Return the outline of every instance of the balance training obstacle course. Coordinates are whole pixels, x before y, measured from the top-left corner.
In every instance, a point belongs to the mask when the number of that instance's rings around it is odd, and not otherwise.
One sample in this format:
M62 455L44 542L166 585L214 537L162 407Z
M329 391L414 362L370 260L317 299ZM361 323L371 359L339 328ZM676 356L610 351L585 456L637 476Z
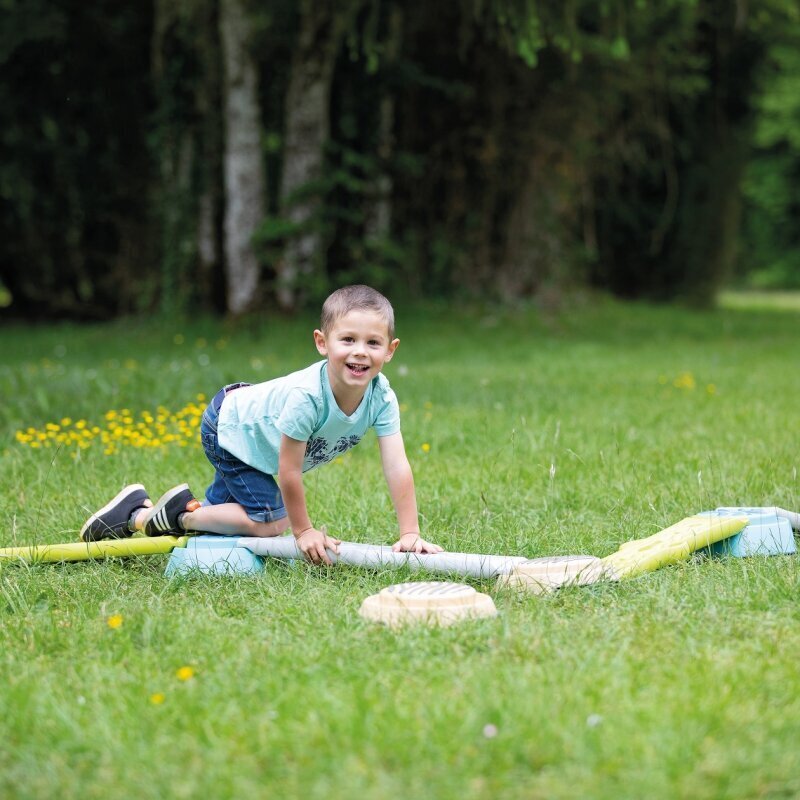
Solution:
M796 552L791 528L800 529L800 515L774 507L748 508L725 507L690 517L649 537L624 543L618 551L602 559L591 556L557 556L550 558L528 559L521 557L448 552L433 554L396 553L390 547L342 542L338 555L329 551L332 562L370 569L399 569L480 579L500 578L502 583L540 593L569 584L583 585L603 580L618 580L635 576L684 559L695 550L708 548L717 553L737 556ZM272 538L228 537L215 535L143 537L96 542L0 548L0 560L21 560L27 562L61 562L165 553L171 553L166 575L177 575L192 571L214 574L234 574L259 572L264 569L265 559L301 560L303 556L291 534Z

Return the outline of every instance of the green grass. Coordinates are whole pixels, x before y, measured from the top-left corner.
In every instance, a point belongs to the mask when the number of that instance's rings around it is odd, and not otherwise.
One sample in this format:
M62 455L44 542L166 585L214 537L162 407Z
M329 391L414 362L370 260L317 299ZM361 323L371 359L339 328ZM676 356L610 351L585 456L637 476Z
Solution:
M494 597L500 617L445 629L414 628L395 633L359 620L362 598L408 575L275 564L262 577L164 579L165 556L63 565L0 565L0 797L204 797L402 798L685 798L798 797L800 787L796 750L800 738L798 568L795 557L691 561L616 585L568 589L544 599L474 584ZM609 554L625 540L650 535L687 515L721 505L760 504L799 508L797 420L799 312L738 305L708 314L591 299L556 315L430 309L399 313L401 347L386 373L405 407L403 430L416 478L425 534L450 549L534 557L561 553ZM185 479L200 494L211 474L198 447L122 448L111 457L99 446L31 449L13 434L68 418L102 426L108 410L174 410L232 380L263 380L312 362L311 318L232 328L215 321L1 329L2 545L72 541L86 516L127 482L142 481L154 495ZM346 540L390 543L396 528L373 441L366 441L343 460L306 476L312 518ZM195 674L185 682L175 672L187 665Z
M800 292L775 290L771 291L761 290L739 291L729 290L722 293L720 297L720 304L722 308L734 310L787 311L800 312Z

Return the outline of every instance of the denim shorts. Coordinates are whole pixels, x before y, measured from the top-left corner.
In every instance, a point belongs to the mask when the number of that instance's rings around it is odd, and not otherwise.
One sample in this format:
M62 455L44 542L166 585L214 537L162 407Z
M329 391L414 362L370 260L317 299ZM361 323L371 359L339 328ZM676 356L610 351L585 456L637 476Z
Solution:
M248 384L232 384L220 390L203 413L200 429L202 443L205 453L215 470L214 480L206 491L206 504L215 505L234 502L242 506L250 519L259 522L271 522L288 517L278 485L273 476L262 472L248 465L219 445L217 431L219 411L226 394Z

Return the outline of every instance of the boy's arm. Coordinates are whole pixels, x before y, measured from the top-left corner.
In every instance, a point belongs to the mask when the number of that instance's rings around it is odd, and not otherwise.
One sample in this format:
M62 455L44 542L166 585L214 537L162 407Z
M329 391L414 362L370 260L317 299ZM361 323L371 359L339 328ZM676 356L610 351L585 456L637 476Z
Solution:
M389 490L397 515L400 533L400 537L393 547L394 551L409 551L419 553L435 553L443 551L440 546L425 541L420 534L413 474L407 458L401 433L394 434L378 438L383 470Z
M292 531L297 540L297 544L307 559L314 563L324 562L329 565L332 563L326 552L326 548L338 553L339 540L330 537L323 531L315 529L308 514L302 477L302 469L306 446L306 442L293 439L283 434L281 440L279 459L279 483L285 506L287 510Z

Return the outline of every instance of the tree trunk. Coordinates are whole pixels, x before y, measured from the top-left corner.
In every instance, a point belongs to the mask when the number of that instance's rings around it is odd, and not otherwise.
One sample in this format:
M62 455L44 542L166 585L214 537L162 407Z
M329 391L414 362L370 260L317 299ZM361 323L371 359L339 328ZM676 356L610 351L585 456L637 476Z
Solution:
M237 315L248 311L255 304L259 275L259 266L253 249L252 238L264 215L265 182L260 141L261 132L257 88L257 73L255 63L248 49L249 24L242 0L220 0L220 25L224 68L223 91L225 140L223 162L225 201L224 228L224 251L226 262L226 305L229 313Z
M391 235L393 179L387 168L394 152L395 144L395 96L392 87L385 87L379 108L379 123L377 153L380 164L380 171L373 183L370 194L370 203L365 213L364 236L366 242L385 239ZM394 5L389 12L388 29L383 62L385 71L394 68L398 59L402 44L403 28L403 9Z
M319 229L314 223L320 200L316 193L302 190L321 177L325 146L330 130L330 88L339 38L333 6L330 2L315 3L305 0L301 4L300 28L293 55L285 108L285 135L283 168L280 195L282 214L292 225L294 231L287 242L282 257L276 267L278 283L277 294L279 305L286 310L295 309L300 294L314 272L321 255L321 239Z

